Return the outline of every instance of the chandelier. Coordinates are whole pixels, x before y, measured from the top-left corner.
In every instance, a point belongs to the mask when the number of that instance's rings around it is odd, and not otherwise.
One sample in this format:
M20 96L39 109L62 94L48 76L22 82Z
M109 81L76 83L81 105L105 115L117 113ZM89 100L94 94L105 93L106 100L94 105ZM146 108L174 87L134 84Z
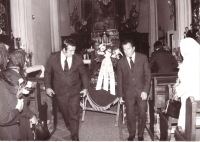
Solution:
M109 2L111 2L111 0L98 0L101 1L104 5L108 5Z

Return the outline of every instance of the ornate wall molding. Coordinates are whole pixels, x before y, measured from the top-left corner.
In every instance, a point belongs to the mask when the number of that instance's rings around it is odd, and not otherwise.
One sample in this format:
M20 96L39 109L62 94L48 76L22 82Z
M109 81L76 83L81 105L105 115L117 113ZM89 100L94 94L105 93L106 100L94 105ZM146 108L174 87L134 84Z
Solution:
M10 21L10 1L8 0L0 0L0 31L1 29L0 33L1 32L0 34L8 35L11 36L11 32Z

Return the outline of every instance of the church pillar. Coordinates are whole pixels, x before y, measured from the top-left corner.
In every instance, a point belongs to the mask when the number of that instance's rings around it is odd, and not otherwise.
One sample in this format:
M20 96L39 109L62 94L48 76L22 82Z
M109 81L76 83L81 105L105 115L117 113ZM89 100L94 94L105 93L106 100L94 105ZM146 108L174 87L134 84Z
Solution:
M27 23L26 10L27 0L10 0L11 10L11 26L13 33L14 38L18 38L22 39L20 41L21 45L20 47L26 50L24 51L27 51Z
M156 40L157 42L158 38L158 29L157 14L157 0L150 0L149 3L149 41L150 49L149 53L151 57L151 53L154 52L154 46L153 46Z
M176 7L176 25L177 29L178 30L174 31L174 35L175 47L179 47L180 40L184 38L184 35L185 27L190 27L191 22L192 24L191 9L191 1L187 0L177 0L175 1Z
M19 7L18 5L19 1L17 0L12 1L14 0L10 0L10 4L11 16L11 27L13 35L15 38L20 37L20 26L19 17L19 13L16 11L19 11Z
M59 8L59 4L60 0L50 0L50 13L51 29L51 33L52 37L51 35L52 48L52 52L59 51L60 49L61 38L60 37L60 19Z

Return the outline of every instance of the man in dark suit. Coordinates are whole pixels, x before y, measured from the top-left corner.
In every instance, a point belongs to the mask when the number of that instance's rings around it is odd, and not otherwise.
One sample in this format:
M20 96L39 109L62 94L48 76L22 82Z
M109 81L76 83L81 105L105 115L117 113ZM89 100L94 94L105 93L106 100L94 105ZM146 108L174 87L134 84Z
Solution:
M136 131L136 120L135 111L136 105L137 103L138 123L138 140L144 140L143 136L146 123L147 100L147 95L149 91L150 87L151 74L147 57L145 55L135 52L135 46L133 42L128 39L123 42L122 41L122 45L125 55L123 58L118 61L117 70L117 83L118 95L120 99L120 103L122 103L123 102L122 97L125 101L126 112L127 120L127 125L129 133L128 141L132 141L134 139Z
M75 53L76 46L75 42L71 39L66 39L64 42L65 46L61 51L57 52L51 54L47 62L44 76L46 92L51 98L55 94L57 95L56 96L58 107L64 119L66 127L70 130L71 134L71 139L76 141L79 140L78 134L79 126L79 111L78 111L80 104L80 93L83 93L84 97L87 93L88 85L89 85L89 81L85 67L82 60L82 57L76 54ZM81 92L82 86L82 84L84 89ZM52 86L51 85L51 80L53 81Z
M187 34L186 32L186 37L190 37L194 39L195 39L197 30L195 30L194 31L193 26L194 25L190 24L190 30L188 30Z
M155 52L152 53L150 63L151 72L154 73L168 73L178 71L177 69L178 65L178 64L175 58L172 54L172 53L163 49L163 46L161 42L160 41L156 41L154 44L154 46Z

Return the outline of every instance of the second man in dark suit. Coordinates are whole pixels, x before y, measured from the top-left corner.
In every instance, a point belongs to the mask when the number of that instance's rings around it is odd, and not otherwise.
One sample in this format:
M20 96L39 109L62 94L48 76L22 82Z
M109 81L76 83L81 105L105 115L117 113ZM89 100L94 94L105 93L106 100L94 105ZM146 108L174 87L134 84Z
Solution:
M151 72L154 73L168 73L178 71L177 69L178 65L178 64L175 58L172 54L172 53L163 49L163 46L161 42L160 41L156 41L154 44L154 46L155 52L152 53L150 63Z
M75 53L76 45L74 41L70 39L66 39L64 42L65 46L61 51L57 52L51 54L47 62L44 76L46 92L51 98L54 94L56 94L57 104L60 111L64 119L66 127L70 130L71 134L71 139L76 141L79 140L78 134L79 126L79 115L80 97L80 93L87 94L88 84L89 86L89 80L87 74L86 69L83 63L82 57L76 54ZM83 89L81 92L82 86L83 84ZM52 80L53 82L50 81Z
M144 140L143 136L144 134L144 130L146 123L147 100L147 95L149 91L150 87L151 73L149 66L148 60L146 56L142 54L135 52L135 48L134 43L130 40L125 40L122 44L122 45L125 55L123 58L118 61L117 70L117 83L118 95L120 99L121 104L123 102L122 97L125 101L126 112L127 118L127 125L129 133L128 141L132 141L134 139L136 131L136 119L135 110L137 104L138 122L138 140Z

